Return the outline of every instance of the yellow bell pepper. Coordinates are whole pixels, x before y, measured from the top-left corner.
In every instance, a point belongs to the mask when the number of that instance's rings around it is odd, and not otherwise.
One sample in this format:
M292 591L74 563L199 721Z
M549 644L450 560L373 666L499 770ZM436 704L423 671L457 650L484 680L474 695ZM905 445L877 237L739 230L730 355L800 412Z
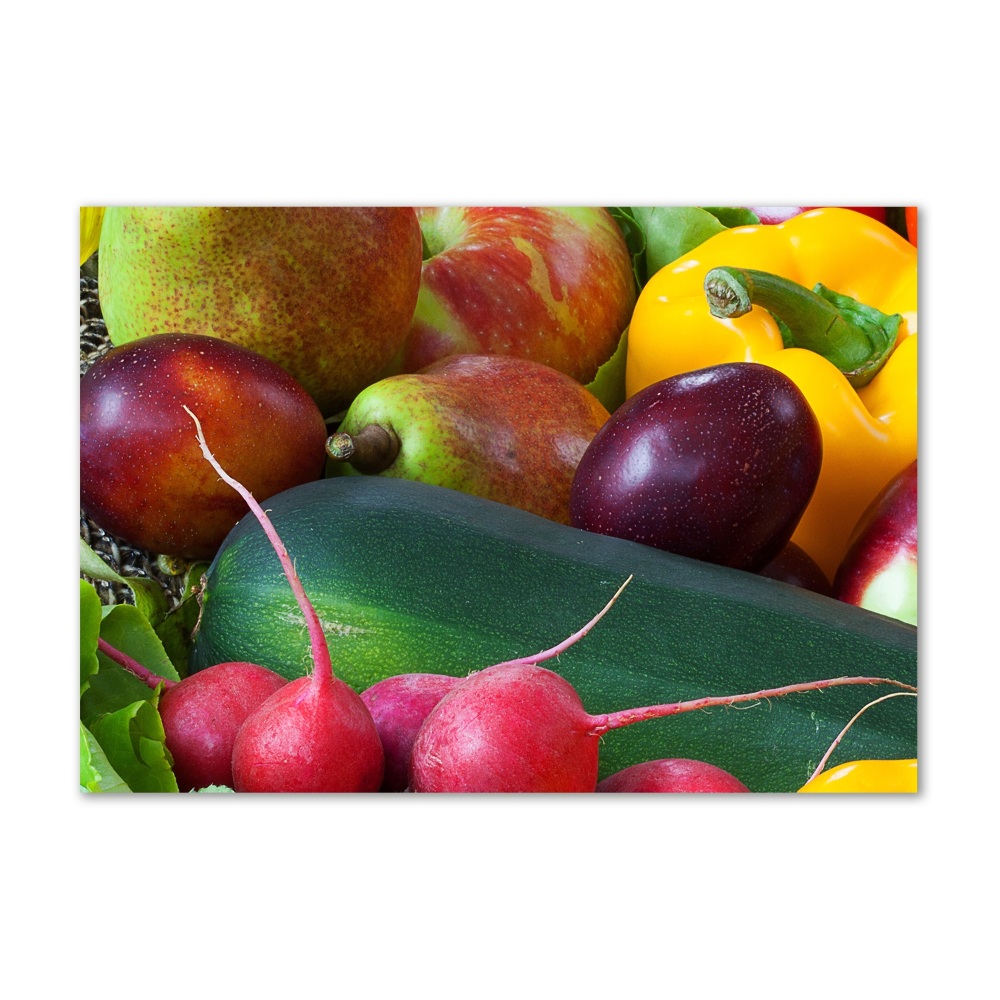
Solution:
M800 789L799 793L917 793L917 759L900 760L863 760L844 763L821 773L811 779Z
M100 234L105 210L104 207L80 207L80 265L82 266L99 247Z
M734 361L757 361L783 372L800 388L819 420L823 441L823 462L815 492L792 538L833 579L858 519L882 488L917 457L917 281L916 248L887 227L865 215L845 209L823 208L804 213L783 224L739 227L720 233L651 277L639 296L629 327L626 378L627 397L657 381L692 370ZM715 268L737 268L790 280L808 291L818 284L899 319L895 337L888 335L889 358L865 386L856 389L842 369L814 350L786 345L781 327L769 310L756 304L737 319L713 316L704 290L706 275ZM793 339L797 331L785 315Z

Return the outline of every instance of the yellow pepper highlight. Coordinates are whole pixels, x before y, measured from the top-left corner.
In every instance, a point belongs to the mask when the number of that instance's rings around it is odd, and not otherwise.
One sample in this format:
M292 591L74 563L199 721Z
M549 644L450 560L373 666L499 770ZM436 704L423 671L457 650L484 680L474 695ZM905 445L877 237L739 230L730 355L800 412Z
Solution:
M80 265L82 266L99 247L100 235L105 209L104 207L80 207Z
M639 297L629 326L625 392L629 397L649 384L689 371L727 362L760 362L785 373L800 388L819 420L823 441L823 462L816 490L792 538L832 580L842 560L856 522L885 485L917 457L917 248L877 221L849 209L823 208L804 213L782 224L739 227L720 233L650 278ZM724 266L766 271L810 288L818 283L884 312L903 316L892 355L868 385L856 390L832 363L810 350L784 347L779 327L769 312L757 306L738 319L712 317L703 287L706 272Z
M917 793L917 759L901 760L862 760L845 763L820 773L799 789L799 793Z

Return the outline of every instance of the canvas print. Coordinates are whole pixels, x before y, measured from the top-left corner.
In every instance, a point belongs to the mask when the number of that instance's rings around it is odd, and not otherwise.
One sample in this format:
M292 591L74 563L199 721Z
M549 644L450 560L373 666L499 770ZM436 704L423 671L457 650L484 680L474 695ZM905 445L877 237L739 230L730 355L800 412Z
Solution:
M87 793L912 793L917 791L917 211L915 207L384 207L81 207L80 446L80 790Z

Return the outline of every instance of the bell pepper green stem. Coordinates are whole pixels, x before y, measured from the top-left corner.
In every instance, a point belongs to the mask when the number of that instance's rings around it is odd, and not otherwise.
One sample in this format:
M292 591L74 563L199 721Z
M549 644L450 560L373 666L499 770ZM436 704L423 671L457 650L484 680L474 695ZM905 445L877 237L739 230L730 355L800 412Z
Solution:
M788 279L766 272L727 266L710 269L705 278L704 289L712 315L721 318L736 318L747 314L755 305L770 311L781 327L785 345L808 349L823 356L843 372L852 386L859 388L871 381L892 353L902 318L899 314L889 315L818 284L811 290Z

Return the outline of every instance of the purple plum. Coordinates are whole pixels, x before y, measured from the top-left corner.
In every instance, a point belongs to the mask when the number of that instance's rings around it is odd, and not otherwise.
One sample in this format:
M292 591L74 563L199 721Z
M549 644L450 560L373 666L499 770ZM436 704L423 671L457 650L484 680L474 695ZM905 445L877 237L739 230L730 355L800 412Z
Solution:
M832 585L816 562L800 547L793 542L789 542L775 558L758 571L760 575L811 591L828 597L832 597Z
M585 530L625 538L696 559L755 572L772 560L789 540L816 486L822 458L822 441L819 423L801 391L786 375L763 364L736 361L674 376L646 387L620 406L599 430L580 461L573 480L570 503L571 524Z

